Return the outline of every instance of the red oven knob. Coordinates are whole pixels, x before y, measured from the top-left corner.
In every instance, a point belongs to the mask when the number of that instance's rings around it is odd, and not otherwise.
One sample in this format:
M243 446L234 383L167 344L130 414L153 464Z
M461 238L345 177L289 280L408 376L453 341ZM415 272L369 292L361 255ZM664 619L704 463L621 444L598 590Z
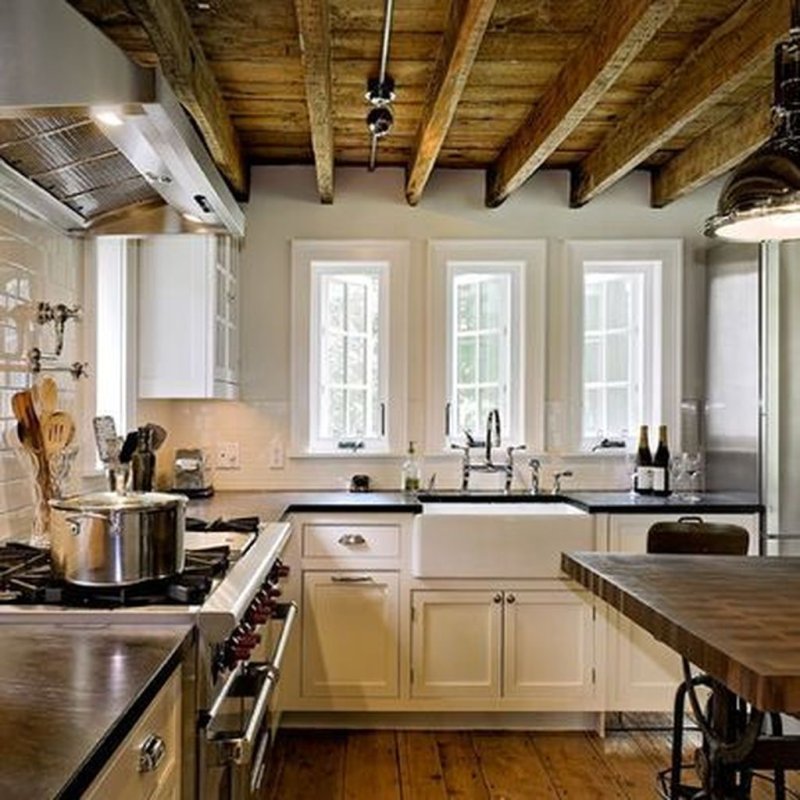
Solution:
M261 635L256 633L248 632L243 632L234 636L234 646L238 648L242 647L251 649L256 647L261 641Z
M249 660L251 648L235 646L231 645L226 648L225 655L225 664L230 669L234 669L238 662Z
M270 573L270 576L279 579L288 577L290 573L290 569L289 565L285 564L280 561L276 561Z

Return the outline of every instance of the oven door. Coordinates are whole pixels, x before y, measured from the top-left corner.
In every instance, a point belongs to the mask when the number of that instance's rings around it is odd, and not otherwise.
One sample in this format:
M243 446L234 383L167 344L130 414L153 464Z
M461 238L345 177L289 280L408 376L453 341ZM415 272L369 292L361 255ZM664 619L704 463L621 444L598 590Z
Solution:
M277 717L276 694L281 665L297 614L297 606L293 603L279 605L277 615L282 621L282 627L269 660L242 663L229 676L208 713L204 729L200 732L203 750L201 761L203 765L202 796L205 800L248 800L257 796L263 779L274 736Z

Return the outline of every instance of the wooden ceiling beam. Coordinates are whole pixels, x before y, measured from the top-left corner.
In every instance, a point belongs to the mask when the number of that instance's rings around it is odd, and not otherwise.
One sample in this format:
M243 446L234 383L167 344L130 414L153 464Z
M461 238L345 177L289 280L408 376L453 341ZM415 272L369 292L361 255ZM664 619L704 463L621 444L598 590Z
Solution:
M299 32L301 55L304 73L306 99L319 196L322 203L329 204L333 202L334 192L334 155L331 38L330 16L328 0L294 0Z
M229 115L221 92L181 0L125 0L126 5L144 27L157 54L162 72L181 103L197 125L216 164L239 196L246 195L248 187L248 174L237 134Z
M772 129L771 111L772 89L767 87L742 108L737 109L695 140L684 150L677 154L653 173L651 184L651 206L660 208L700 187L706 183L733 168L762 145L770 136Z
M705 40L640 106L623 120L580 165L573 175L571 202L573 207L581 206L612 185L666 143L687 124L733 90L771 58L775 43L787 34L789 29L791 0L746 0L735 13L713 31Z
M597 14L597 21L591 32L573 52L525 121L507 143L487 172L486 206L497 207L529 178L577 127L583 119L673 12L680 0L608 0Z
M442 41L417 131L415 145L407 172L406 187L406 199L411 206L416 205L420 200L452 122L497 0L451 0L448 16Z

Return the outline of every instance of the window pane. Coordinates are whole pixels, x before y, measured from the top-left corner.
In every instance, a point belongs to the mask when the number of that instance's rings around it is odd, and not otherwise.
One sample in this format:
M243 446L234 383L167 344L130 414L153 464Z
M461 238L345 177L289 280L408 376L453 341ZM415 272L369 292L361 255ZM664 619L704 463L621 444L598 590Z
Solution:
M325 364L326 368L327 382L334 384L340 384L344 382L344 345L345 337L338 335L328 335L325 340L326 344Z
M601 324L601 311L602 289L601 285L597 283L587 283L585 288L584 307L584 326L585 330L597 330Z
M505 304L505 289L507 282L506 276L502 276L482 281L479 285L480 289L480 317L479 324L481 329L495 329L504 325L506 321Z
M586 338L584 352L584 382L596 383L602 379L602 347L601 340L596 337Z
M344 326L344 313L345 285L341 280L334 278L329 278L327 282L327 323L330 328L342 330Z
M630 415L629 408L628 391L627 387L617 388L608 388L607 399L607 405L608 423L607 428L603 433L610 434L619 434L624 430L630 430L629 419Z
M489 387L479 389L479 415L478 419L485 421L489 413L494 409L498 409L500 404L499 391L497 387Z
M349 331L365 332L367 323L366 317L367 311L367 286L363 283L348 282L346 295L347 307L347 327Z
M629 359L629 344L630 338L628 334L623 333L617 334L608 334L606 341L607 351L606 374L606 380L610 382L628 381L629 377L628 361Z
M466 384L476 382L477 376L475 367L477 343L475 336L459 336L457 346L457 361L456 368L458 384Z
M367 356L366 339L362 337L349 336L347 339L347 384L366 385Z
M627 328L629 325L630 279L621 277L609 281L607 287L607 328Z
M459 435L462 431L469 431L473 433L477 433L479 427L478 423L477 402L477 389L459 389L457 393L457 415L456 415L458 431Z
M345 393L344 389L332 389L327 392L328 408L328 430L323 430L323 436L339 438L346 436L345 401Z
M583 421L584 436L588 437L592 437L602 433L603 426L602 417L602 389L585 389L584 394Z
M348 435L355 436L365 436L369 434L366 424L366 390L348 390L347 397Z
M456 282L456 329L459 331L472 331L477 329L478 323L478 286L474 283L470 283Z
M500 366L500 350L501 338L499 334L481 336L479 340L479 379L481 383L501 383Z

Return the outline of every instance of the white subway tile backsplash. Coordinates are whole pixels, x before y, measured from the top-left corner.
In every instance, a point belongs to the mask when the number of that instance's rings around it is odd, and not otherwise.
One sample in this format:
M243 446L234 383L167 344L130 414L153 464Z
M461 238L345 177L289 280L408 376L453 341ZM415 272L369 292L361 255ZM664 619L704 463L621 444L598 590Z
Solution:
M60 233L10 204L0 203L0 540L11 538L27 539L31 533L33 486L30 467L22 462L13 445L16 427L11 408L11 397L14 392L31 385L31 376L27 369L26 356L31 346L39 346L46 352L52 352L56 343L50 326L44 328L34 323L36 304L41 300L71 304L79 302L83 256L83 242ZM74 329L67 331L64 350L66 362L81 359L80 337ZM58 377L59 384L64 390L64 401L73 413L77 413L77 396L68 378Z

